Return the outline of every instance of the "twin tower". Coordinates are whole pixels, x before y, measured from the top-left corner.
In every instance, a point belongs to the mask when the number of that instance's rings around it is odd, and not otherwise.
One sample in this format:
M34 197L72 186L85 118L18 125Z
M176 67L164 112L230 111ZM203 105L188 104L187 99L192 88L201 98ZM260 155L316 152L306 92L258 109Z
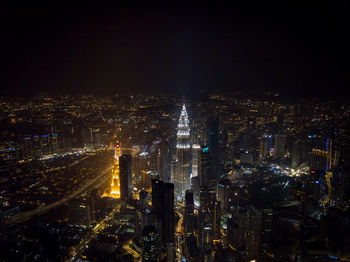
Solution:
M176 154L177 166L176 171L174 175L175 199L179 201L184 200L186 190L190 189L191 177L191 167L190 162L191 152L190 133L189 122L185 104L183 104L181 114L179 119L177 137Z

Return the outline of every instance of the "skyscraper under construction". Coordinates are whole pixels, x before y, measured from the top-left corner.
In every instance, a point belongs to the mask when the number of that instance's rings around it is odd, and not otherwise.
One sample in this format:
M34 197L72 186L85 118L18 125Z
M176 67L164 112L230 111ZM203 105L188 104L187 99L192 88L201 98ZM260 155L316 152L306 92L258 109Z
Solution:
M181 200L184 198L186 190L190 189L190 181L191 177L190 162L191 147L190 142L190 133L189 122L185 104L183 104L181 114L179 120L178 126L176 151L177 161L177 170L174 181L175 187L175 197L177 200Z

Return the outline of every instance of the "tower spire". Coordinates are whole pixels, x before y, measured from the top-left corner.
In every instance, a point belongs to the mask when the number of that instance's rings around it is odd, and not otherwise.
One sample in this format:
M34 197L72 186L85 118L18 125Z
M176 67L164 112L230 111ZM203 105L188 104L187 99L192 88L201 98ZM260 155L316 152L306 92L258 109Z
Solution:
M114 162L112 170L112 178L110 190L109 192L105 192L104 195L105 197L120 198L120 170L119 159L122 154L121 144L118 141L114 147Z
M177 134L177 143L176 147L177 149L177 161L178 165L177 172L175 176L175 182L174 180L175 188L175 195L178 200L183 200L186 190L190 188L190 147L191 149L190 140L190 132L188 116L185 103L183 103L179 120Z

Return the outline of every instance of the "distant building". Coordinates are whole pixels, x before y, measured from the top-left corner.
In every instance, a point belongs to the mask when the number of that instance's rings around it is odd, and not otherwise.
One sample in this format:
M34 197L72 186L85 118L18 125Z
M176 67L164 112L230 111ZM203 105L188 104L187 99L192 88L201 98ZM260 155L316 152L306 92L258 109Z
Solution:
M250 165L253 164L253 157L252 153L250 153L247 151L240 154L240 164L246 164Z
M281 157L285 154L285 150L286 136L283 134L276 134L274 138L275 138L274 149L274 153L276 157Z
M301 164L301 163L306 162L306 149L305 145L298 143L294 143L292 149L292 167L295 168Z
M256 141L257 125L256 118L250 117L247 119L246 126L246 131L244 135L244 149L250 153L254 153L256 146Z
M259 156L259 158L260 160L264 160L270 155L272 143L272 136L270 135L264 135L264 136L260 138Z

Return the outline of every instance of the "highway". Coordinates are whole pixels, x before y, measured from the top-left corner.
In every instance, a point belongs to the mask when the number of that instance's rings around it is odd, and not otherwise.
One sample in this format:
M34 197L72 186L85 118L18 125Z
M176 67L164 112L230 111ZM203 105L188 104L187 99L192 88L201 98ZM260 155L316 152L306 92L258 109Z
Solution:
M79 188L75 190L68 196L56 202L52 203L48 205L42 206L36 209L30 210L20 214L13 216L6 220L6 224L10 226L13 225L24 222L24 221L28 220L34 216L43 214L49 211L53 208L57 207L72 199L76 197L86 190L100 179L107 173L111 171L112 167L112 165L111 165L93 179L86 183L85 183Z
M127 242L122 246L124 250L125 250L130 254L133 256L134 260L135 261L139 261L137 262L141 261L141 257L139 253L132 249L130 246L131 245L133 241L131 240L130 240Z
M118 203L118 204L103 220L96 225L91 233L86 239L87 240L82 240L78 245L78 246L73 249L73 258L78 257L85 246L86 245L94 238L95 238L98 233L105 228L105 226L106 222L112 219L117 212L120 212L120 209L121 203ZM121 225L118 230L119 231L121 227Z
M183 224L183 216L181 212L178 211L182 209L184 209L178 204L178 210L176 211L179 216L180 219L179 220L176 229L176 239L177 243L176 250L176 261L182 261L183 255L183 243L184 239Z
M90 241L96 237L99 233L103 231L105 227L107 222L113 219L115 214L120 212L121 202L104 218L104 219L95 226L93 230L86 239L82 240L72 251L73 251L73 255L72 259L74 260L78 258L81 254L81 253L84 249L85 246L89 244ZM130 246L132 244L132 240L128 240L122 247L126 251L133 256L135 262L136 261L141 261L141 257L139 253L132 249ZM117 231L116 233L118 233L122 226L120 226Z

